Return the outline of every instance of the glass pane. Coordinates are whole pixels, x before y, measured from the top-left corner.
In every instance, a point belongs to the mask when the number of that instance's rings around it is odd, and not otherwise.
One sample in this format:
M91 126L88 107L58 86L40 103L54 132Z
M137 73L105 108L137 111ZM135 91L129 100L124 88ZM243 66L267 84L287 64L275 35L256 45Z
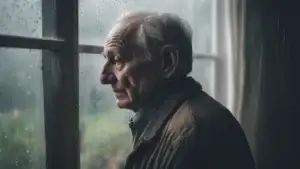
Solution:
M0 3L0 34L5 34L25 36L40 37L42 36L41 2L41 0L1 0Z
M41 69L41 51L37 50L0 48L0 169L45 169L45 148L44 131L43 108L42 72Z
M80 4L79 9L80 13L79 20L79 39L80 43L99 45L102 45L107 34L117 19L123 12L135 10L142 11L168 12L177 14L188 21L191 25L193 29L193 37L194 51L198 53L211 53L212 39L212 10L213 0L191 0L187 1L179 0L117 0L79 0Z
M193 62L193 69L190 75L197 81L202 85L204 91L205 91L213 97L214 97L214 68L215 64L214 60L204 59L194 59Z
M100 169L117 168L122 167L128 154L131 149L131 135L128 124L129 119L132 115L131 111L121 110L116 107L111 88L100 84L100 73L105 60L101 55L81 54L80 57L80 68L79 87L80 117L81 145L81 169Z

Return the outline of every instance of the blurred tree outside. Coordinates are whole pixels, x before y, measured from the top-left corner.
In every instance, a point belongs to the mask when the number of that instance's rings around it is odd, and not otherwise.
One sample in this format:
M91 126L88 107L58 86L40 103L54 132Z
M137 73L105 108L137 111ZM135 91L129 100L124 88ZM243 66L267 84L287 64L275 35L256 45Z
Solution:
M0 48L0 148L0 169L45 169L45 145L43 120L38 116L43 116L43 91L39 89L42 87L41 64L41 57L40 52L35 50L13 49ZM80 66L80 102L81 154L81 169L112 169L123 165L125 159L131 148L131 134L128 125L128 119L131 113L117 109L113 100L111 91L101 85L99 81L98 67L91 64L95 60L91 60L86 64L82 63ZM99 57L99 54L94 57Z
M86 115L82 120L84 128L82 135L82 145L81 149L82 153L81 158L81 164L83 169L98 169L103 167L108 169L110 164L113 163L118 166L125 162L125 158L129 153L131 149L131 134L129 131L127 124L127 119L125 122L125 118L120 118L121 114L118 110L115 110L107 112L98 114L99 115Z
M121 166L125 161L127 155L131 149L131 136L126 123L119 115L121 114L117 111L101 113L95 115L86 115L81 122L84 129L81 132L82 137L81 149L82 153L81 158L81 169L108 169L109 165L112 163L117 166ZM33 114L29 112L21 112L14 110L15 111L5 113L0 116L0 168L9 169L20 169L45 168L44 164L45 152L41 147L43 143L41 143L39 138L36 136L38 132L36 127L32 121Z
M42 143L37 139L36 134L37 134L36 127L31 121L32 113L28 112L19 112L17 109L12 111L1 115L0 120L0 168L7 169L30 169L34 167L41 168L43 164L42 160L45 155L43 149L40 149Z

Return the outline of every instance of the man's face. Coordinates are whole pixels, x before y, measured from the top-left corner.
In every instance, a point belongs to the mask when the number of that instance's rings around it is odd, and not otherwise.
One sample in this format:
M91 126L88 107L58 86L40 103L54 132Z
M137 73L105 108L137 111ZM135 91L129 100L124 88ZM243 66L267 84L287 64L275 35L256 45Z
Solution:
M123 108L130 109L136 112L140 107L143 101L147 99L151 93L161 80L162 79L161 74L159 67L159 62L155 60L147 60L145 57L145 52L136 46L132 45L123 46L124 39L119 39L118 33L116 33L109 36L105 44L103 53L106 60L106 62L103 68L101 76L101 84L109 84L111 85L116 99L116 103L119 108Z

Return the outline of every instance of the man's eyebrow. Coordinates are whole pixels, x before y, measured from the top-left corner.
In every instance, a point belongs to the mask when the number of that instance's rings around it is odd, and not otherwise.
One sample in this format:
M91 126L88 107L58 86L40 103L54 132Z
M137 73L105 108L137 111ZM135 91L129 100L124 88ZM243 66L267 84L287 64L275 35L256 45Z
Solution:
M114 55L111 53L102 53L102 57L103 55L104 59L109 60L115 60L115 55Z
M110 55L110 53L104 52L102 52L101 55L106 59L108 59Z

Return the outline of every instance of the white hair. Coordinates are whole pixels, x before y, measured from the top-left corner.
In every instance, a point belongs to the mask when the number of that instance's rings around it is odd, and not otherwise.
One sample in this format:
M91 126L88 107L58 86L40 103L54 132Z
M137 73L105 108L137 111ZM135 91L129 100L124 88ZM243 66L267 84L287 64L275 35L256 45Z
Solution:
M185 75L191 72L192 68L192 57L193 53L192 46L192 30L188 22L174 14L166 13L161 14L157 13L145 12L127 12L121 16L118 20L119 25L123 27L121 31L125 31L124 36L129 35L133 31L135 36L129 36L136 44L144 49L146 58L151 60L154 55L165 45L171 45L175 46L178 51L179 57L178 70L180 74Z

